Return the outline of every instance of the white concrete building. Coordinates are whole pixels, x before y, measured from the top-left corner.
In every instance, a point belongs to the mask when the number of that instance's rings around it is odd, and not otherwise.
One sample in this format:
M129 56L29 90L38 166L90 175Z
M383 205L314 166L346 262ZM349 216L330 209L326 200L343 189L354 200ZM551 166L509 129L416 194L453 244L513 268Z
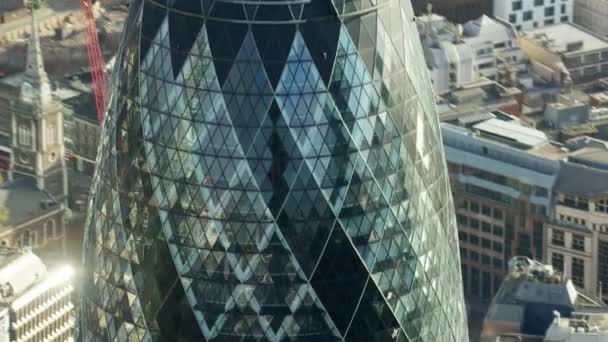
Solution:
M45 341L50 342L71 342L75 323L74 312L74 306L71 300L71 296L74 289L71 283L73 274L72 269L68 266L49 272L41 260L28 249L15 250L4 247L0 250L0 341L5 342Z
M608 0L576 0L574 6L574 22L600 35L608 36Z
M518 30L526 30L538 27L564 22L572 21L573 15L573 0L493 0L493 13L495 17L501 18L515 25Z
M433 84L436 94L441 95L462 87L474 81L478 78L474 66L474 55L471 46L464 43L440 42L436 47L430 48L427 57L427 63L429 67Z
M608 300L608 143L594 139L583 137L568 142L565 146L574 151L568 157L568 162L562 163L559 177L553 190L555 198L555 217L546 224L546 253L545 260L561 271L573 281L575 285L589 293L601 295L604 300Z
M475 53L472 47L461 39L460 34L461 27L448 22L444 17L434 14L418 17L417 21L423 44L426 62L430 72L433 85L436 95L442 95L448 93L453 90L458 89L477 80L478 76L475 67Z
M494 81L502 83L508 76L512 87L517 81L517 74L527 69L522 51L518 45L518 32L511 23L498 19L494 19L484 15L478 19L468 22L463 26L450 23L444 17L434 14L417 17L418 27L423 44L426 62L430 72L436 94L443 95L458 89L469 87L476 83Z
M524 70L526 66L524 62L523 53L519 47L518 42L518 34L513 25L500 19L493 19L484 15L478 19L466 23L463 28L463 41L473 48L475 55L475 67L480 76L493 80L497 80L499 71L501 67L513 66L518 71Z

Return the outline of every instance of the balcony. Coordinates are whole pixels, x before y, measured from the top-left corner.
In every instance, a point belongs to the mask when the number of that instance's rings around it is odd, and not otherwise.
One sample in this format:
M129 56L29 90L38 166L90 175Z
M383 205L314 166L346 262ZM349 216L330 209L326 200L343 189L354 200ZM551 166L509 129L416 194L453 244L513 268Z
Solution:
M587 212L589 211L589 206L588 202L575 201L569 200L564 200L562 201L558 201L557 204L560 205L570 208Z
M565 221L561 221L557 219L554 219L547 221L547 224L558 229L565 229L571 231L575 231L584 233L588 233L592 230L591 229L585 226L579 224L579 225L575 224L572 222Z

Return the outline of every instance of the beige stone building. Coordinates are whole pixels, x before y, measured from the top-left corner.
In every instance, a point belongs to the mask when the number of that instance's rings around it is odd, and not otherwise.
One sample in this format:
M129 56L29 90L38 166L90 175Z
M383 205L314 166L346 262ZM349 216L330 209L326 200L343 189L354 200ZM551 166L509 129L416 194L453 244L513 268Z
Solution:
M559 24L533 29L522 32L519 40L520 46L524 53L525 58L529 61L534 71L545 80L563 85L584 83L608 76L608 39L572 23L561 23Z
M608 0L576 0L574 8L574 21L575 23L595 32L600 35L608 36Z
M14 247L29 246L46 259L55 260L61 257L65 247L65 219L67 191L67 175L64 158L63 105L52 93L49 80L44 68L38 35L38 24L34 13L31 20L32 29L28 44L26 72L11 77L11 81L3 84L0 90L0 115L9 127L8 142L11 153L8 181L0 190L0 206L5 212L0 223L0 246Z
M570 163L563 163L560 170L560 175L555 187L555 218L547 225L546 254L546 260L572 280L575 285L589 293L598 295L602 294L604 299L608 299L608 151L597 149L588 153L587 157L599 160L603 159L607 167L606 170Z

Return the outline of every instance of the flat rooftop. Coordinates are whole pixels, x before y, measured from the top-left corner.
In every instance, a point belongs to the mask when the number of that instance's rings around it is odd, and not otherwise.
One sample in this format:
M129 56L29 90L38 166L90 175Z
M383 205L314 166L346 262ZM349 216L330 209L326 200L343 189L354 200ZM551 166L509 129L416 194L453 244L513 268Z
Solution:
M548 342L591 342L606 341L608 338L608 311L604 310L600 312L588 311L578 311L574 313L572 318L564 318L562 317L554 319L552 326L548 329L545 341Z
M506 322L520 326L521 331L524 335L539 336L543 334L551 323L555 311L559 311L562 315L570 313L575 310L590 309L607 310L606 305L596 298L591 297L581 292L573 285L572 281L565 278L551 266L542 264L524 257L514 257L509 262L509 273L501 285L492 302L484 321L484 325L498 323L498 326Z
M528 126L519 120L498 112L486 113L486 112L460 117L449 122L443 122L441 127L444 132L466 136L479 141L487 141L498 145L507 146L527 153L533 156L555 161L566 160L572 156L576 163L583 164L588 163L592 167L596 168L600 162L608 165L608 147L594 142L599 141L585 136L578 145L565 145L554 142L542 131Z
M567 56L598 50L608 49L608 40L581 27L571 23L562 23L554 25L546 26L525 31L522 33L522 37L530 40L534 40L542 44L547 44L552 50Z
M547 144L535 147L528 150L527 152L533 155L547 159L554 160L561 160L568 157L569 154L569 150L564 150L558 146L551 144Z
M472 83L466 85L461 89L455 90L441 98L438 105L438 111L441 121L449 121L479 113L496 111L503 107L508 107L518 104L516 96L521 94L521 90L514 88L507 88L491 80L483 77Z
M545 145L549 143L549 138L541 131L515 123L511 121L505 121L493 118L482 122L473 126L476 130L521 146L529 148L533 148Z

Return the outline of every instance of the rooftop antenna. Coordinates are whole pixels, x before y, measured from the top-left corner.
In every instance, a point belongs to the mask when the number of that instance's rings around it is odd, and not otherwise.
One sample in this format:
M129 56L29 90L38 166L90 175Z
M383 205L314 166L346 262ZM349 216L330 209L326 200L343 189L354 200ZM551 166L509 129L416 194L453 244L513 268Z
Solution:
M430 2L428 2L426 7L427 9L427 19L425 26L426 26L425 31L425 35L426 41L430 43L431 39L431 32L432 24L431 24L433 9L433 4Z

